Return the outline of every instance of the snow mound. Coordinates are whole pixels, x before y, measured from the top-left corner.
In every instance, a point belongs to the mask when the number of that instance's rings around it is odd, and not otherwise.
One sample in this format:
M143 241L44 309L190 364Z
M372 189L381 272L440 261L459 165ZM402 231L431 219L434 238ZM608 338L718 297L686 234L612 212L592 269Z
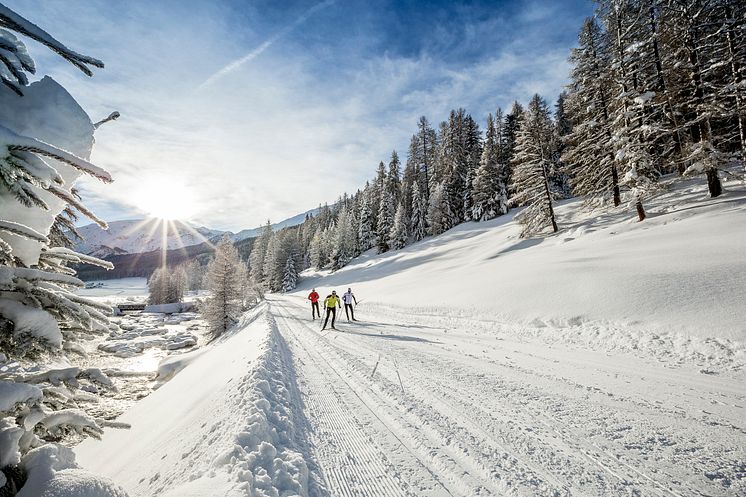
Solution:
M101 441L85 441L76 450L80 461L92 472L105 475L120 483L133 495L168 497L201 496L307 496L310 481L304 438L302 413L292 410L298 403L291 361L286 346L265 306L261 305L244 316L239 329L200 354L186 354L163 362L163 369L184 367L176 376L123 415L120 420L133 426L128 432L107 431Z
M28 470L28 479L16 497L127 497L127 493L109 479L94 475L78 467L75 461L75 455L71 449L57 444L48 444L31 451L24 457L23 464Z

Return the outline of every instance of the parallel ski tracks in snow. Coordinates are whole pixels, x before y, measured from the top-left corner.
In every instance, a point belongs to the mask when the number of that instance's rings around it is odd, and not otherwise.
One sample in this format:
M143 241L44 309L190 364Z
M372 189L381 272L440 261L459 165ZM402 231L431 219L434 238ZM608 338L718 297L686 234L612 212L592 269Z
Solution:
M272 312L278 315L281 332L287 337L298 365L301 392L306 396L310 423L316 427L316 455L333 496L485 496L489 495L584 496L648 495L663 497L681 497L685 495L731 495L726 487L717 488L695 478L681 463L703 468L738 460L744 449L725 442L728 430L738 431L737 427L705 425L691 415L679 416L666 428L671 410L637 397L612 396L537 367L538 356L522 367L508 360L483 359L460 351L451 338L439 343L438 330L416 332L418 325L408 328L412 336L398 334L405 329L384 323L359 323L353 328L323 336L295 316L295 308L283 299L272 302ZM714 436L713 447L702 453L697 438ZM727 483L735 491L743 482L737 478ZM687 438L690 427L699 433ZM513 359L524 353L513 349ZM662 437L660 442L640 437ZM503 358L496 351L488 357ZM381 357L374 376L370 374ZM590 375L596 366L587 366Z
M309 410L309 417L315 426L312 443L316 446L315 458L319 463L331 495L350 497L408 497L420 495L412 492L395 465L387 456L385 448L381 447L382 440L373 439L379 429L385 426L375 412L350 386L347 379L328 362L315 356L294 329L298 325L291 323L284 315L280 314L281 328L289 337L297 359L302 365L300 388L305 395L305 400ZM364 417L372 417L382 425L373 429ZM435 495L453 495L443 487ZM405 447L392 431L387 434ZM355 397L350 399L350 391Z

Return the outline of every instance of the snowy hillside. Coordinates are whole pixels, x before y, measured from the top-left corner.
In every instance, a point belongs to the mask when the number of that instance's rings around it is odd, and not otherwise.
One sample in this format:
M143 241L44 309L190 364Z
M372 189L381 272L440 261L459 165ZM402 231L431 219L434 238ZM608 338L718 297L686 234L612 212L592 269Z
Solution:
M708 198L706 186L697 180L665 182L663 191L649 200L650 218L640 224L625 205L609 213L588 214L578 199L563 202L557 209L561 231L554 236L519 239L520 228L511 220L516 211L488 222L463 224L437 237L429 238L404 249L379 255L369 252L333 274L315 276L313 271L301 282L300 293L314 286L340 291L351 285L365 301L420 308L458 307L470 315L491 314L532 324L539 328L593 329L600 320L624 333L681 331L688 335L746 339L746 188L741 182L732 182L723 196L717 199Z

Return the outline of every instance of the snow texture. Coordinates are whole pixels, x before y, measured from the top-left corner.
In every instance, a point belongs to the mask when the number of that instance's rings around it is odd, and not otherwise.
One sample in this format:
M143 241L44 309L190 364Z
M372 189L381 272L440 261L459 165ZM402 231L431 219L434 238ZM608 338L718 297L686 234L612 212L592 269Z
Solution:
M38 142L51 143L62 150L64 158L72 159L71 154L84 160L80 165L85 168L93 146L93 126L88 116L68 92L49 76L24 88L25 97L20 97L8 88L0 85L0 122L6 132L0 133L0 153L6 153L8 134L13 135L12 143L17 136L32 137L36 146ZM58 213L66 202L51 193L37 188L37 194L50 207L50 211L23 206L9 191L0 195L0 202L3 206L2 218L13 221L39 233L48 233L54 219L50 212ZM37 264L43 243L0 230L0 238L11 244L14 256L18 257L27 267ZM45 158L46 162L53 167L69 190L82 171L54 158ZM107 173L90 164L89 170L99 176L108 177Z
M207 353L191 358L181 373L120 417L133 428L127 432L107 431L101 442L86 441L77 448L78 459L90 470L110 477L122 484L132 495L175 497L216 495L260 497L286 495L308 496L309 471L301 449L293 406L299 401L293 397L292 376L285 347L265 306L260 306L247 315L236 331L226 336ZM154 429L154 424L167 429Z

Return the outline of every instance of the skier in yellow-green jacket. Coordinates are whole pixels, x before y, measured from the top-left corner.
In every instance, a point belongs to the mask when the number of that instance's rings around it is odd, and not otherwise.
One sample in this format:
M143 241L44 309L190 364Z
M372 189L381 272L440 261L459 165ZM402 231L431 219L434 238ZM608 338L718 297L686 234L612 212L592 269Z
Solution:
M326 316L322 330L326 329L329 320L330 314L332 318L331 328L336 330L335 325L336 314L337 308L341 308L341 302L335 291L331 291L333 292L325 298L324 302L324 306L326 310Z

